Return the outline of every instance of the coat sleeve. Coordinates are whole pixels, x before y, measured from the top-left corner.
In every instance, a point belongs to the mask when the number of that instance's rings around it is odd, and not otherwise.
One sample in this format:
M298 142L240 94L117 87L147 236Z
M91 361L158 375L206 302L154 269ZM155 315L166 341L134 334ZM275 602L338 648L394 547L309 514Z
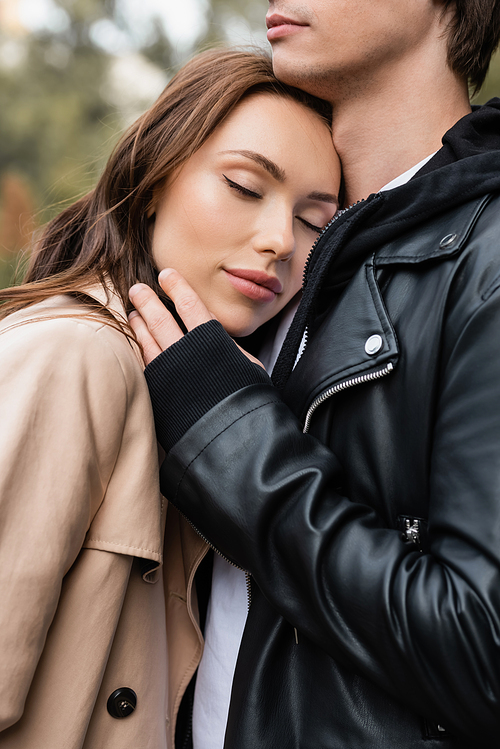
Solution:
M311 436L302 434L301 426L268 383L256 384L231 394L194 424L170 451L162 468L162 487L167 496L223 554L250 572L272 606L300 631L338 661L360 673L422 715L436 716L449 730L484 745L494 745L500 730L500 395L500 357L497 344L500 321L500 290L496 290L465 318L454 320L435 423L429 503L430 553L418 554L368 506L339 495L334 488L341 485L341 469L335 455Z
M62 318L35 321L4 330L0 336L0 652L0 730L7 728L21 717L29 688L58 604L63 577L78 556L91 521L103 498L119 450L127 403L127 389L120 363L99 329L73 319Z

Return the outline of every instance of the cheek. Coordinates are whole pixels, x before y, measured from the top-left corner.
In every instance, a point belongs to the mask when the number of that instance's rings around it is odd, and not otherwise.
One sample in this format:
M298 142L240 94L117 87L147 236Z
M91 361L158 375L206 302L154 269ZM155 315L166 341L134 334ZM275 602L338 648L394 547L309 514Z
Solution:
M304 270L306 262L310 254L315 239L308 240L305 236L301 236L297 241L295 254L288 266L288 275L286 285L286 304L302 287Z
M290 288L290 296L292 296L299 291L302 285L304 264L296 264L292 271L289 284Z
M301 285L302 283L304 268L313 246L315 238L308 239L303 236L297 243L297 248L292 263L292 269L291 267L293 281Z
M195 244L198 250L210 251L212 247L221 249L221 243L226 236L234 234L236 229L234 206L230 205L222 187L214 178L207 177L195 181L188 189L184 189L175 202L177 231L181 234L184 246Z

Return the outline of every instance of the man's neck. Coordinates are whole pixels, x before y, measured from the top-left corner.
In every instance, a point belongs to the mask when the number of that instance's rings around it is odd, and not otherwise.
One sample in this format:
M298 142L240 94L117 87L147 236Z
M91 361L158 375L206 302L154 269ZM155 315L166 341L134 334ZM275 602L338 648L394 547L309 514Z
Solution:
M369 82L366 86L339 96L337 91L334 101L333 140L342 162L346 189L345 205L350 205L374 192L440 148L442 135L462 117L471 112L465 83L446 67L429 64L418 65L418 61L413 60L406 66ZM437 76L436 69L442 74Z

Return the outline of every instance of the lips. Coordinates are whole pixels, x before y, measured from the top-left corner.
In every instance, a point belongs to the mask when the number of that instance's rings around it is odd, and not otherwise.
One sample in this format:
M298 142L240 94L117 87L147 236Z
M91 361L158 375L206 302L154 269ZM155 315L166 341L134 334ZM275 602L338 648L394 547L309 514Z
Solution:
M300 22L290 18L285 17L279 14L274 13L266 17L266 24L268 29L267 36L268 40L271 41L278 38L299 32L301 28L308 26L308 24Z
M283 16L279 14L272 14L266 17L266 24L268 29L278 26L285 25L303 26L308 25Z
M277 294L281 293L283 289L281 282L275 277L260 271L245 269L224 269L229 281L239 292L256 301L269 302L274 300Z

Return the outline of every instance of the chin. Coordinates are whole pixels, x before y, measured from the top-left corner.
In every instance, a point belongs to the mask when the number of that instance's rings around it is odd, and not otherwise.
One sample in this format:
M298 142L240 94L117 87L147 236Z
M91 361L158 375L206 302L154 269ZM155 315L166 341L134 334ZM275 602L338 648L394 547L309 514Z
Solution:
M252 334L259 327L258 325L248 326L234 326L234 324L227 326L223 325L227 333L233 338L243 338L248 336Z
M300 63L295 59L283 50L273 50L273 71L276 76L282 83L299 88L308 93L324 99L328 101L328 97L330 90L328 79L323 70L317 70L305 63Z
M226 321L220 318L218 318L226 331L232 338L243 338L250 335L256 331L258 327L263 324L263 321L254 321L250 322L246 321L236 322L234 319Z
M273 48L272 58L273 70L276 77L282 82L288 85L294 85L297 78L297 72L295 68L296 63L292 60L290 60L288 55L283 50Z

